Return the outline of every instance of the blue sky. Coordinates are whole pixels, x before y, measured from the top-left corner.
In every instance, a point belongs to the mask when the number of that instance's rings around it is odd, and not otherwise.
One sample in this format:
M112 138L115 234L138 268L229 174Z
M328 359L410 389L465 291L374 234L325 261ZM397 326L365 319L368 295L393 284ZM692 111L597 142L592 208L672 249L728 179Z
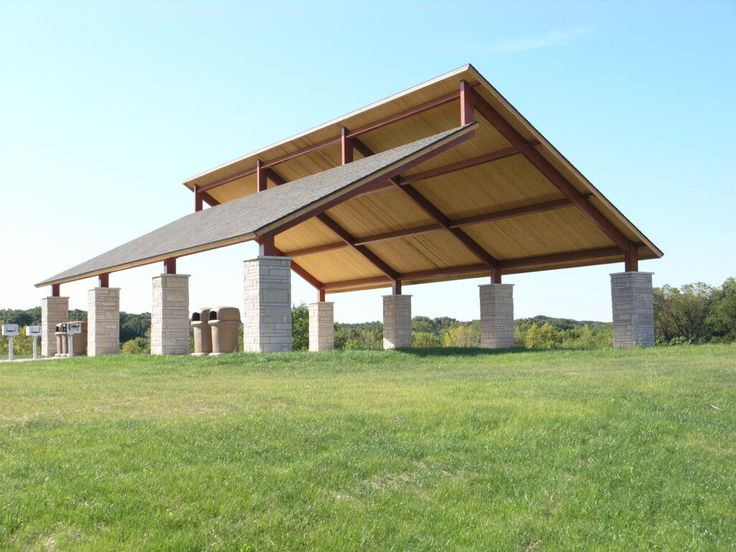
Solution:
M666 253L662 260L642 262L641 269L654 272L655 285L704 281L715 285L736 274L736 106L736 3L732 1L604 2L189 2L25 2L0 0L0 200L2 211L0 307L29 308L49 292L33 288L35 282L192 211L192 197L180 184L185 178L471 62L628 217ZM609 274L622 268L611 265L506 277L515 285L516 316L549 315L610 321ZM191 274L191 305L242 304L242 261L257 254L251 243L180 259L179 270ZM415 314L478 318L477 279L458 282L407 287ZM111 275L111 285L121 287L122 309L134 312L150 310L150 278L161 271L158 264ZM380 291L332 295L338 321L375 320L381 317ZM73 307L86 308L86 293L95 280L62 286ZM293 301L314 301L314 290L294 276Z

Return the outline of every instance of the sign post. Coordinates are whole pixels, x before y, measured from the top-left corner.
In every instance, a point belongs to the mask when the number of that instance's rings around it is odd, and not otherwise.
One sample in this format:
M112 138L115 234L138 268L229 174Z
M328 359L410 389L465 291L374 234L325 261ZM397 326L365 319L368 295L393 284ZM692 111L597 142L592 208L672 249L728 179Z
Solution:
M42 328L41 326L26 326L25 330L27 336L31 336L33 340L33 355L32 357L34 360L37 359L37 350L38 338L41 336Z
M8 360L12 361L14 358L14 336L19 335L19 328L17 324L2 324L2 335L8 337Z

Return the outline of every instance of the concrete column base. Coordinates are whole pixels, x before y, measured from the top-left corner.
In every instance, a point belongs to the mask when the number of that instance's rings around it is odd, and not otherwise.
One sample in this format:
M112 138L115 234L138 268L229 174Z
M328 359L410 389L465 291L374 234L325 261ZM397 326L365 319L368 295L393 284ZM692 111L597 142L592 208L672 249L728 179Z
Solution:
M489 284L479 286L480 298L480 323L481 347L492 349L512 348L514 344L513 284Z
M98 287L88 291L88 331L87 356L95 356L119 353L120 345L120 309L119 304L120 288L106 288Z
M244 262L244 348L246 352L286 352L292 350L291 274L291 261L290 257L274 256L261 256Z
M41 315L41 324L42 328L41 343L41 355L45 357L53 357L57 352L55 329L56 325L68 321L69 317L69 297L51 297L42 298Z
M383 349L409 348L412 346L411 305L411 295L387 295L383 297Z
M613 324L613 339L615 348L653 347L655 343L652 272L624 272L611 274L611 285Z
M189 354L190 342L189 303L189 275L179 274L162 274L152 279L153 287L153 294L151 318L151 354L156 355L172 354L177 355Z
M313 352L334 350L334 303L330 302L309 303L309 350Z

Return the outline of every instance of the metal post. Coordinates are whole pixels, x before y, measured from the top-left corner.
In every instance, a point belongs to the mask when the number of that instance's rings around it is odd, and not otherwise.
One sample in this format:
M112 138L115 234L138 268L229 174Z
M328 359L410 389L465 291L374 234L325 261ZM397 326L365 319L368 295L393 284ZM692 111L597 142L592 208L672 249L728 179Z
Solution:
M73 335L69 334L67 337L68 347L68 357L71 357L70 358L74 356L73 345Z
M14 359L14 337L9 335L8 340L8 360L11 361Z
M32 357L34 360L37 359L37 350L38 336L36 335L34 335L32 339L33 339L33 357Z

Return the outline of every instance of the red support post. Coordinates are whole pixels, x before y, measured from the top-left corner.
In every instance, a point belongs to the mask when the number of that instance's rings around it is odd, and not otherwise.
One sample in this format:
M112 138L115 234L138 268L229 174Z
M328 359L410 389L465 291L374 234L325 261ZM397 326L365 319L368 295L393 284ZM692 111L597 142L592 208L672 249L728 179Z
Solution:
M491 273L491 283L494 284L501 284L502 282L502 276L501 269L499 268L494 268Z
M164 261L164 274L176 274L176 257L171 257L173 258L169 258Z
M638 251L636 245L632 243L626 252L625 259L625 272L638 272Z
M318 289L318 302L325 302L326 298L326 292L324 288L323 287Z
M266 234L258 239L259 247L259 256L276 256L277 254L275 246L274 234Z
M195 204L195 212L201 211L203 208L203 198L201 194L198 189L198 186L195 185L193 188Z
M462 80L460 83L460 121L462 126L475 122L475 116L471 92L471 88L466 81Z
M52 287L52 296L55 297L59 297L60 295L60 284L53 284Z
M341 159L343 165L353 162L353 145L351 141L348 136L349 134L348 129L342 126L341 131Z
M257 191L259 192L267 190L267 175L263 167L263 162L259 159L256 162L256 171Z
M98 276L99 283L99 287L104 288L108 288L109 286L109 273L103 273Z
M401 280L397 279L393 279L395 280L392 280L392 294L397 295L401 295L402 293L402 284Z

